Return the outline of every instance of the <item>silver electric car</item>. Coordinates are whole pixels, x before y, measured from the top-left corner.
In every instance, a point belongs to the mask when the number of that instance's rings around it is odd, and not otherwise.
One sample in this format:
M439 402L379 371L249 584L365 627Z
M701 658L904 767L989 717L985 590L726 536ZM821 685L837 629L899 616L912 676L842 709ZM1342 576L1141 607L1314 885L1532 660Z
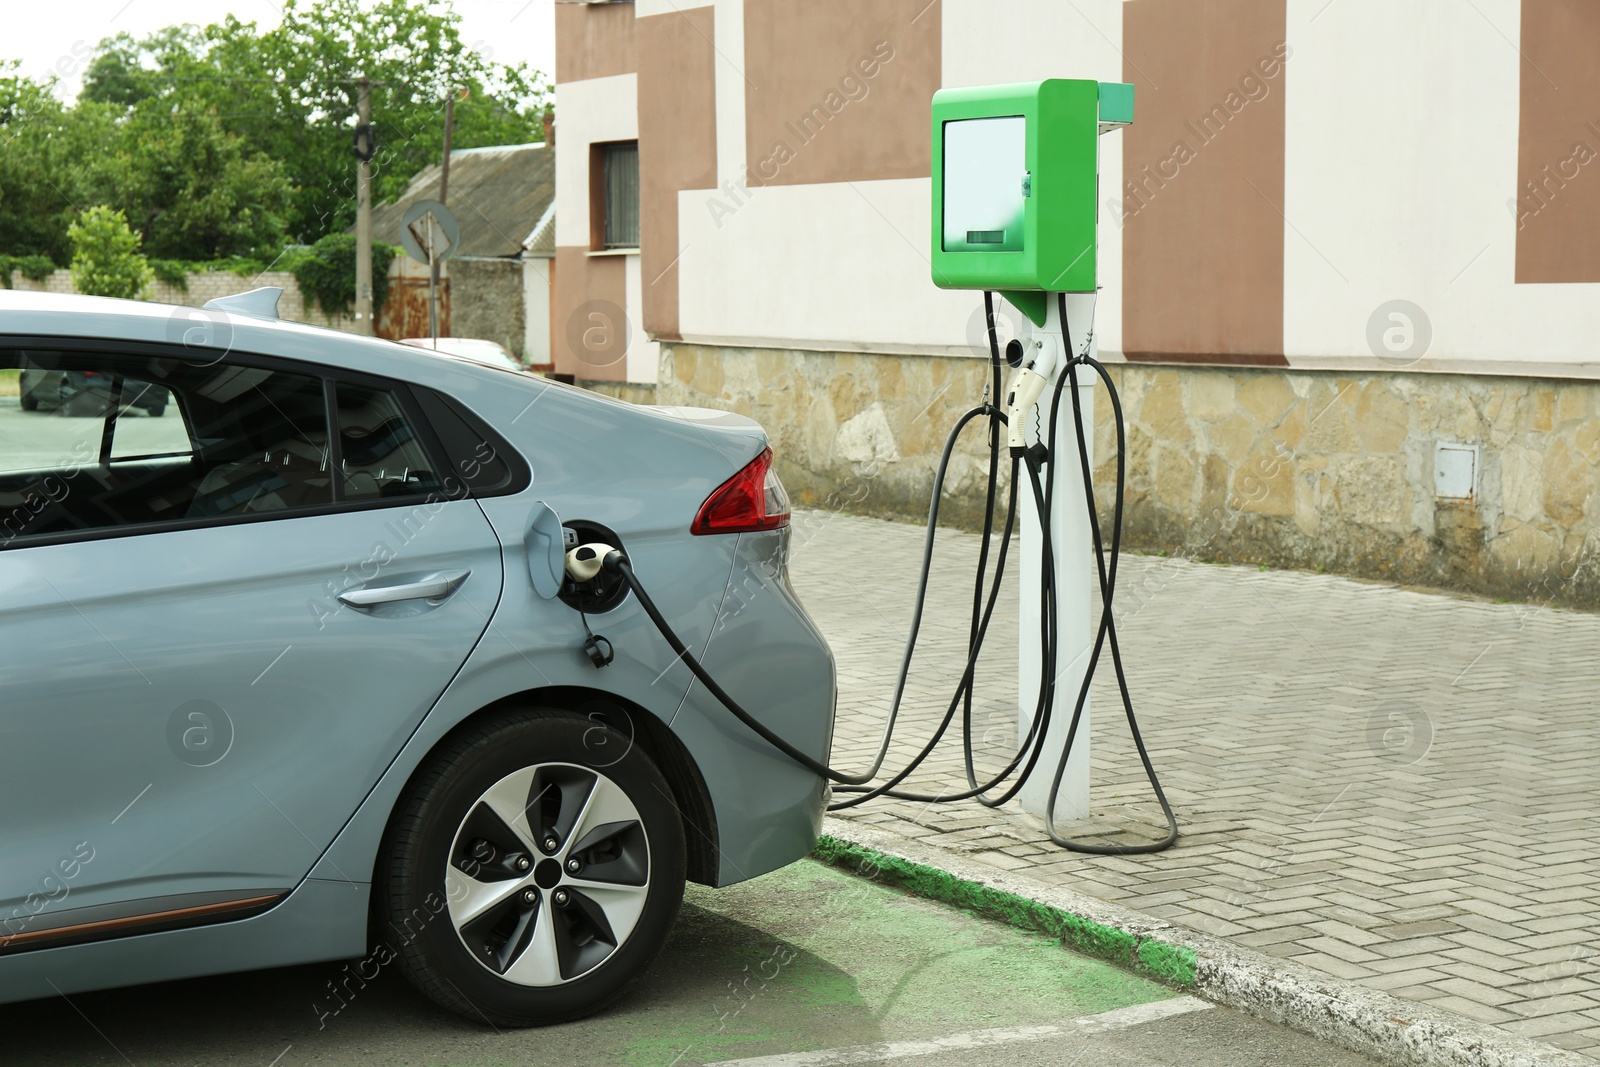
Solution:
M191 307L0 291L0 390L15 371L93 377L103 385L59 417L24 416L18 395L0 398L0 1001L379 953L440 1005L501 1027L568 1020L600 1008L651 962L669 932L687 879L719 887L769 871L807 854L818 833L827 786L733 718L693 677L615 574L576 582L563 566L572 544L618 545L651 598L730 696L803 751L826 758L834 715L834 661L786 582L788 505L758 425L725 412L631 406L550 381L383 341L277 321L274 289ZM156 420L122 402L127 389L160 389L170 408Z

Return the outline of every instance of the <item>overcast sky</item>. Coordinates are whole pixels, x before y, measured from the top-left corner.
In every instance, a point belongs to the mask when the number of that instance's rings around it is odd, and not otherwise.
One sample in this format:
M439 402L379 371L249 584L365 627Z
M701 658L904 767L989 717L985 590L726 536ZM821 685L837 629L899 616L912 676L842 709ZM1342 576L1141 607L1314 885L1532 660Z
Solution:
M0 59L22 59L22 73L38 77L54 72L60 77L64 94L70 99L79 91L86 57L100 39L125 30L139 38L164 26L186 22L202 24L221 21L229 12L242 21L254 21L263 30L280 22L279 6L268 0L45 0L11 0L6 4L4 32L0 34ZM462 19L460 29L464 43L498 62L526 61L553 81L554 51L553 0L449 0Z

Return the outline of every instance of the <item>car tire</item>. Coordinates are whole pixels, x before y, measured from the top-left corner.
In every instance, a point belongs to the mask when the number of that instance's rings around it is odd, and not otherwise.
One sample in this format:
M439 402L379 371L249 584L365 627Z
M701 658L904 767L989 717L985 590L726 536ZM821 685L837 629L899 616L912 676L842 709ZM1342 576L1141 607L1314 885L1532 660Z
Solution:
M392 821L378 866L375 898L378 938L413 985L443 1007L494 1026L537 1026L570 1021L596 1012L617 997L660 953L681 904L685 878L684 829L664 778L648 755L613 728L554 709L534 708L477 724L444 745L417 774Z
M20 406L23 411L32 412L38 410L38 402L37 398L31 394L25 393L20 396Z
M166 409L166 404L159 404L146 409L148 417L157 418L162 417Z

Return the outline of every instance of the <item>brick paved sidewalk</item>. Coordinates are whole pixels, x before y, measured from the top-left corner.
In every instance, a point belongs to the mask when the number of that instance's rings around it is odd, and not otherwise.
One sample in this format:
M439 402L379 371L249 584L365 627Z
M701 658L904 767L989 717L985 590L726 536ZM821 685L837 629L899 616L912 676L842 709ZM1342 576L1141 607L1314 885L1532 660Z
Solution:
M1600 847L1591 824L1600 792L1600 616L1513 604L1494 604L1332 577L1128 556L1119 583L1119 632L1141 727L1180 821L1183 839L1167 853L1122 859L1079 856L1049 846L1035 817L967 802L933 806L881 799L842 814L1200 930L1358 982L1590 1055L1600 1048ZM919 527L812 511L796 515L792 575L801 598L833 646L839 664L840 718L833 762L847 769L864 763L878 737L909 619L923 533ZM977 537L945 531L901 735L888 764L901 767L943 711L963 663ZM1065 827L1076 833L1156 833L1160 827L1112 687L1102 680L1093 693L1093 817ZM995 643L980 675L980 766L998 767L1015 740L1016 662ZM965 788L958 739L907 784L929 793ZM996 639L1015 634L1015 590L1008 587L996 612Z

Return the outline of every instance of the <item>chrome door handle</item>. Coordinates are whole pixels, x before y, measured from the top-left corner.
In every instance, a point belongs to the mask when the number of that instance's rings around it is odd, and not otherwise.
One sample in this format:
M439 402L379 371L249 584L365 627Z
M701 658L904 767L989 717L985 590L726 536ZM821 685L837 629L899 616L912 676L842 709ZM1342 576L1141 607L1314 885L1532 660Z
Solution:
M436 574L416 582L399 585L356 589L342 593L337 597L343 604L358 608L370 607L383 604L411 600L441 600L454 593L469 576L470 570L453 574Z

